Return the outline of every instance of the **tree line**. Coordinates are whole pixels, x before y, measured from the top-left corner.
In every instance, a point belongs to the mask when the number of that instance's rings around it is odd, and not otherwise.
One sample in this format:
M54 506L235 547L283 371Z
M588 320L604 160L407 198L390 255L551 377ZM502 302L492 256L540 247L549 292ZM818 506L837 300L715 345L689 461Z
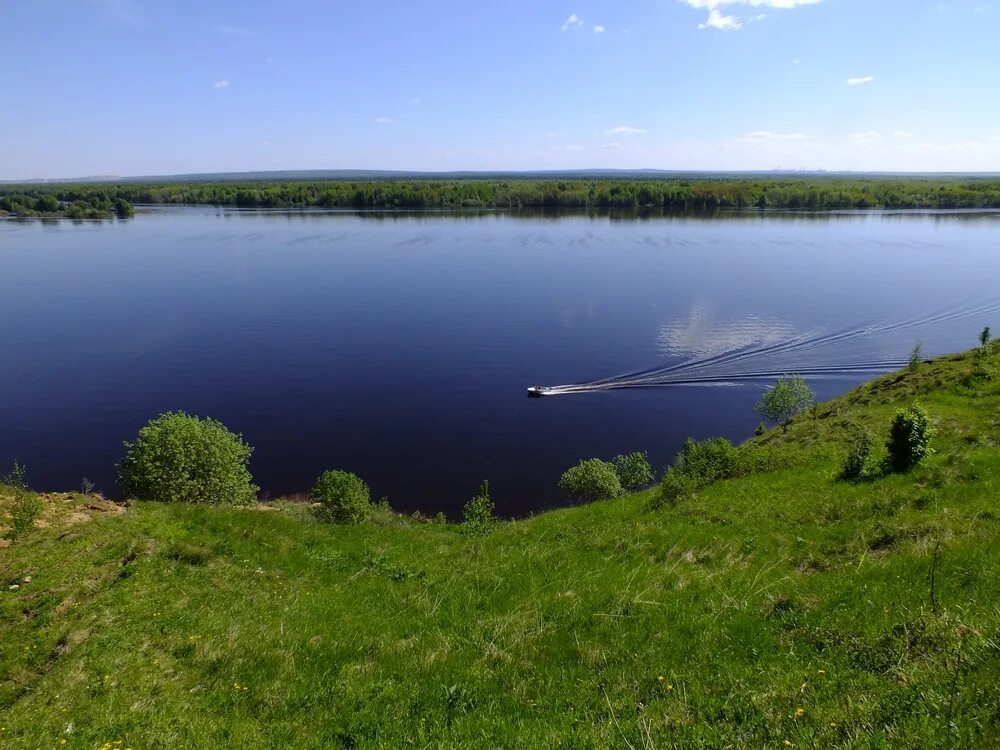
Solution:
M250 208L434 209L488 208L495 209L542 208L602 209L607 208L654 208L681 211L706 211L731 208L829 209L906 208L954 209L959 208L1000 208L1000 178L885 178L840 177L704 178L620 179L393 179L362 181L237 181L215 182L59 184L32 186L0 186L0 210L19 215L99 211L111 214L128 204L195 204Z

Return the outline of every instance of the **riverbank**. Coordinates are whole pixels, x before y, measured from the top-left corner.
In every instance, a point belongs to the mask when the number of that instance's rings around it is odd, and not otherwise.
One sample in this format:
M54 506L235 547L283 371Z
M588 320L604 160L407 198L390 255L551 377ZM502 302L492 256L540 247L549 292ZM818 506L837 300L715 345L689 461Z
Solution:
M205 746L306 748L399 746L866 747L993 747L999 738L1000 618L994 595L1000 588L1000 407L1000 349L952 356L876 379L750 442L786 457L786 468L709 485L673 505L654 507L655 490L496 525L487 535L465 535L461 526L424 523L384 511L359 528L319 524L301 502L234 510L139 502L117 513L80 508L60 513L0 551L0 714L0 747L97 747L116 740L136 748ZM893 412L917 400L927 409L937 430L933 455L910 473L884 475L853 483L836 479L851 437L863 425L884 439ZM43 497L47 505L87 506L85 495Z

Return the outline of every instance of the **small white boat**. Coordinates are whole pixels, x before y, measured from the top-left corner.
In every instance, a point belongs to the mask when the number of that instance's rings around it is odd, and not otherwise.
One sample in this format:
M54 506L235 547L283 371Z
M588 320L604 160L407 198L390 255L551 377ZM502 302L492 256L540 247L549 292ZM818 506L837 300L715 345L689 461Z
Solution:
M542 397L548 395L550 395L551 391L550 389L544 386L538 385L534 385L527 388L527 395L530 397Z

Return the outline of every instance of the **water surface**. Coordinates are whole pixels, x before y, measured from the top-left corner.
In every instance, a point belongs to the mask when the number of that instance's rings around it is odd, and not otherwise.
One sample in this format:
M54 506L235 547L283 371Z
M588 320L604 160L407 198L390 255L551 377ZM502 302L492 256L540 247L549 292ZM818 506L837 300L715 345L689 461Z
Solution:
M765 383L738 377L751 371L813 369L812 385L822 398L836 395L871 376L835 368L905 359L917 339L928 355L969 348L987 323L999 331L1000 215L993 213L924 213L728 214L721 218L687 217L628 218L578 215L290 213L176 208L142 211L130 222L0 221L0 468L22 460L34 487L76 489L85 475L111 496L121 447L152 415L175 409L217 417L256 446L251 468L259 485L272 496L305 490L326 467L354 470L398 509L455 514L487 477L503 515L520 515L563 502L555 488L561 471L581 458L647 449L656 467L669 462L686 436L744 439L758 423L752 408ZM526 385L579 383L722 356L741 351L717 372L732 377L728 387L676 386L595 392L528 400ZM742 356L769 347L774 353Z

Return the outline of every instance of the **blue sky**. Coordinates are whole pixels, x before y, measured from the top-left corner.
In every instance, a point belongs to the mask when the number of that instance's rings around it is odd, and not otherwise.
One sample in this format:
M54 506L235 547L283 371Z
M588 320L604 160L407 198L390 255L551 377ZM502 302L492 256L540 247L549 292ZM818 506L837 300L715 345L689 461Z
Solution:
M0 179L110 174L129 175L241 170L368 168L421 170L607 168L905 170L1000 171L1000 0L628 0L600 3L583 0L388 2L221 0L33 0L5 4L0 35Z

